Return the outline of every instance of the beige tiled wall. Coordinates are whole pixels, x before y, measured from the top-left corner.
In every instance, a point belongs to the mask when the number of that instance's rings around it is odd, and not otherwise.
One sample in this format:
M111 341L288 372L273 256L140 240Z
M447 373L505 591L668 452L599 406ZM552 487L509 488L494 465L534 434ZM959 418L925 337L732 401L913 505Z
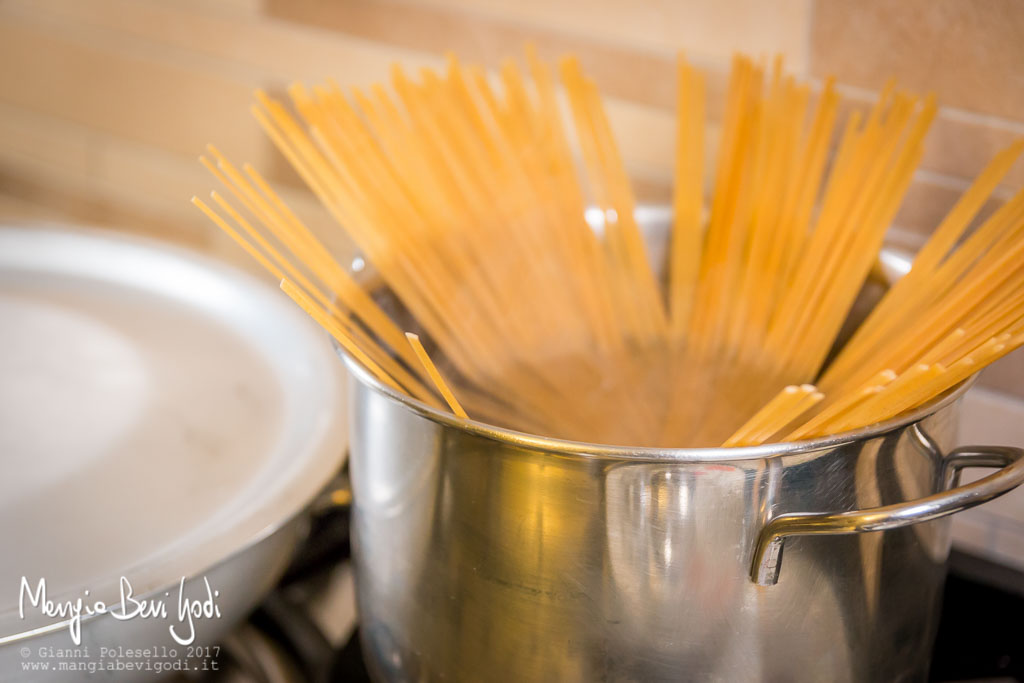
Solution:
M1020 68L1024 61L1024 9L1017 0L875 0L870 2L820 2L815 9L810 37L812 73L837 73L849 84L869 88L877 88L892 75L913 88L936 91L946 105L967 111L1015 119L1024 113L1024 75Z
M930 134L925 159L896 221L910 235L926 235L994 152L1024 132L1024 4L1014 0L658 0L347 0L6 0L0 4L0 218L61 218L133 229L200 245L233 259L237 254L187 202L211 186L194 157L212 140L233 158L251 161L285 186L285 194L310 220L328 223L263 137L248 114L252 88L280 89L293 79L318 80L331 76L344 83L364 84L384 78L394 59L412 65L436 64L447 49L492 66L532 41L545 56L576 52L607 96L611 117L641 198L663 200L669 196L674 58L680 48L708 74L711 119L719 118L729 56L735 49L758 55L784 53L791 71L815 79L835 73L849 102L864 104L891 74L913 90L934 89L944 106ZM1024 381L1024 362L1011 358L992 379L1003 389L1017 390ZM1024 185L1024 163L1012 171L1001 196Z

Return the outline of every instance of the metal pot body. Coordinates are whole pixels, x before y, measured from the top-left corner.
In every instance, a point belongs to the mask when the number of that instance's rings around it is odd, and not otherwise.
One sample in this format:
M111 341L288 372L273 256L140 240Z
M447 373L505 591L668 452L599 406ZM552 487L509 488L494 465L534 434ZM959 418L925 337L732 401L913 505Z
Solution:
M994 478L1003 493L1024 477L1016 450L951 453L959 403L949 399L925 416L881 432L804 451L761 449L762 458L734 449L677 450L666 455L616 454L595 445L594 452L465 428L389 394L354 366L350 410L354 556L364 652L374 678L383 681L680 681L868 681L925 679L936 627L950 541L948 520L931 504L955 484L954 468L965 465L1011 465ZM994 496L988 491L955 508L961 509ZM913 521L892 522L893 510ZM801 529L821 525L821 535Z

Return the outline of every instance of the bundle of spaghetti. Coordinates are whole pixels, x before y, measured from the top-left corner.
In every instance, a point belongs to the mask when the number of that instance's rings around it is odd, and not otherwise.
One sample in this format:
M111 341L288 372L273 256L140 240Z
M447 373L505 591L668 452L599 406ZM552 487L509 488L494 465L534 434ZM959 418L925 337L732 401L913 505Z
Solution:
M683 337L694 360L686 374L711 374L697 385L700 393L710 395L691 422L701 423L699 441L726 434L735 414L752 413L783 386L813 381L878 253L885 232L910 181L936 108L931 98L922 103L889 85L863 124L858 112L848 120L826 183L825 160L839 102L830 80L822 90L810 126L802 126L809 92L782 75L780 60L776 61L766 90L760 68L737 56L731 78L710 217L704 240L691 317ZM686 128L689 115L681 112L680 131Z
M500 103L480 73L467 74L451 59L446 79L427 72L421 85L413 84L399 68L394 71L394 88L405 107L404 113L382 88L352 94L359 110L333 84L308 91L299 85L288 90L309 131L305 131L282 105L259 92L255 115L278 147L337 220L343 224L462 377L472 378L474 386L486 386L500 375L511 399L526 416L573 412L560 407L573 392L563 383L551 382L533 365L561 346L595 348L602 354L620 353L631 332L621 330L616 321L637 308L607 283L607 273L624 265L623 278L638 271L637 247L643 250L634 225L632 243L623 230L611 231L617 253L628 253L630 261L611 261L583 218L583 193L576 183L571 154L563 132L546 66L531 56L531 65L541 96L536 106L523 96L518 69L510 64L502 71L510 94ZM377 307L348 305L349 311L332 313L344 320L349 313L412 368L416 367L397 340L398 330L373 325L382 315ZM301 238L281 240L298 261L319 266L317 274L329 292L337 288L339 265L301 248L311 239L306 230ZM634 331L643 340L665 328L655 280L647 273L648 309ZM623 170L607 178L610 204L632 217L632 198ZM589 137L604 158L618 158L605 121L597 110ZM574 371L594 375L591 358L581 358ZM305 286L326 307L317 287ZM402 226L402 231L384 232L379 226ZM247 210L254 203L236 192ZM348 303L345 291L335 291L338 299ZM224 173L214 174L233 187Z
M787 437L793 439L812 437L866 426L895 416L935 398L1024 343L1024 225L1024 191L1020 191L970 233L969 224L1024 149L1024 142L1017 142L998 154L959 200L917 256L909 273L890 289L825 371L819 385L830 398L819 413ZM886 367L893 381L880 383L879 377L869 378L872 368ZM849 397L861 397L851 406Z
M786 425L804 413L812 406L822 400L823 396L814 386L805 384L800 386L787 386L736 431L723 445L727 447L762 442L778 431L778 425Z
M351 357L386 386L458 415L561 438L642 446L738 446L827 435L884 421L932 400L1024 342L1024 191L977 225L976 218L1024 148L1020 141L997 156L941 223L905 278L894 285L827 368L823 368L913 177L937 104L887 85L870 111L850 114L838 134L840 101L831 78L815 91L785 74L780 57L769 66L735 56L710 189L704 183L706 92L703 73L679 56L672 225L664 287L634 215L637 201L596 85L572 56L553 68L528 47L525 71L509 60L493 75L449 57L443 70L424 69L414 77L395 65L389 84L345 91L335 83L287 88L291 107L259 91L253 114L283 156L379 273L387 291L367 292L253 167L235 167L213 146L201 161L228 192L196 205L277 279L288 294L333 336ZM599 209L600 226L587 223L587 207Z

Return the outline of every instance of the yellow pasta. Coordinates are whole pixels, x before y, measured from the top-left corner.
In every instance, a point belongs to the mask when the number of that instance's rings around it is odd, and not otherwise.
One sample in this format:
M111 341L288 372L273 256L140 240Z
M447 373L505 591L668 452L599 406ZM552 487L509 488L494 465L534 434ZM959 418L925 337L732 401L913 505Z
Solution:
M662 267L653 264L635 211L638 200L596 83L571 55L554 68L529 47L524 68L507 59L493 75L448 55L442 68L409 72L395 64L389 82L347 91L334 82L288 87L288 104L259 91L252 112L272 143L379 274L385 291L367 292L308 226L252 166L235 166L212 145L200 162L227 190L195 205L278 280L284 290L378 380L421 401L510 427L569 439L636 446L740 446L819 437L868 426L924 405L1024 342L1024 189L979 221L982 209L1024 151L1023 140L998 153L937 227L906 277L895 284L838 352L833 348L916 170L938 104L888 83L871 109L844 114L832 78L816 90L786 74L781 56L768 65L739 55L733 59L710 187L705 184L706 131L710 107L702 71L680 55L677 66L671 234ZM427 337L438 366L426 354L419 335Z
M424 348L418 336L412 333L406 333L409 342L428 375L451 409L453 413L462 418L467 418L468 416L439 372Z

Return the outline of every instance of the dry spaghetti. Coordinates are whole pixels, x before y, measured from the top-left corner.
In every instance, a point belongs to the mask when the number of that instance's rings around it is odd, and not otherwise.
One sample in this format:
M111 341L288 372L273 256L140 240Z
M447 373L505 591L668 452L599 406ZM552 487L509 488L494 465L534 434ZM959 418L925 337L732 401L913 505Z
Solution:
M733 61L709 201L705 202L706 93L702 73L679 57L672 230L664 282L651 262L635 214L635 196L597 88L573 57L562 60L555 71L528 49L526 70L506 61L494 78L451 57L443 71L424 70L414 78L395 65L390 85L344 91L336 83L288 88L292 108L258 91L253 113L279 151L376 268L398 306L385 311L252 167L235 168L215 147L201 161L228 191L195 204L279 280L287 293L383 384L432 405L507 427L570 439L642 446L736 446L815 437L870 425L922 405L1024 343L1024 190L978 224L977 216L1021 153L1024 140L999 153L938 227L906 276L892 287L837 355L834 342L870 270L923 152L923 141L936 112L935 98L914 96L889 83L869 112L854 111L840 124L840 102L831 79L817 93L785 74L779 58L769 68L738 55ZM603 218L595 226L584 219L588 206Z

